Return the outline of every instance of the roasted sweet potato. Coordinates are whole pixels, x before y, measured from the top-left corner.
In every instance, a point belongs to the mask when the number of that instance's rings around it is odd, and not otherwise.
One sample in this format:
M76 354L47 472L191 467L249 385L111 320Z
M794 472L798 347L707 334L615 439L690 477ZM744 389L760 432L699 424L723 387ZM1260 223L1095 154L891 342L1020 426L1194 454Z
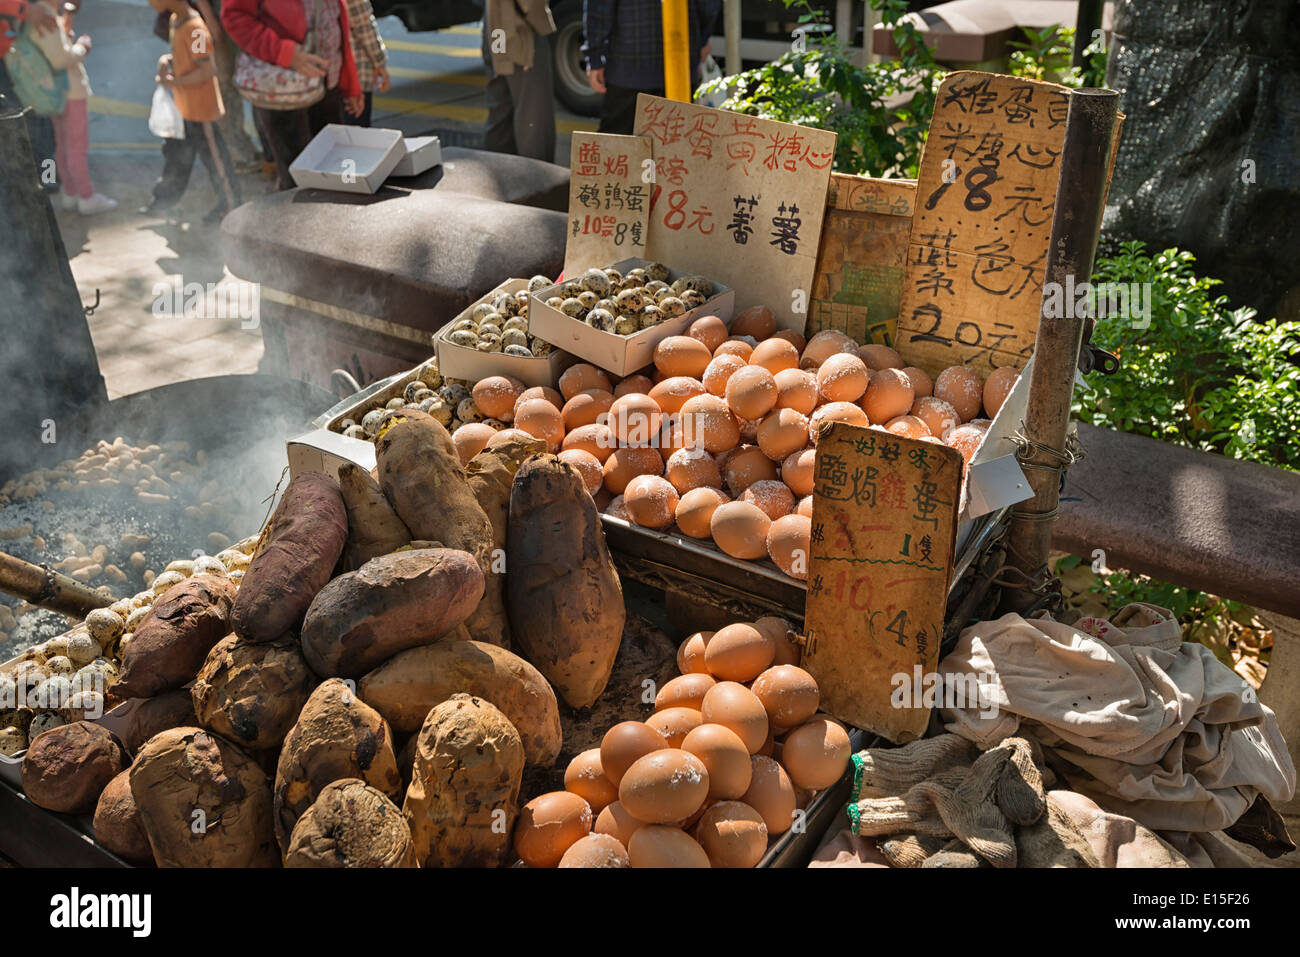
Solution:
M412 535L390 505L378 483L368 471L352 463L347 463L339 467L339 484L346 510L348 531L343 557L343 567L349 571L356 570L371 559L393 552L410 542Z
M269 642L279 639L298 626L316 593L329 581L343 551L348 531L346 512L341 492L334 480L320 473L301 473L290 481L243 577L232 612L233 631L248 642Z
M220 642L210 652L191 689L194 711L200 725L250 749L259 750L277 747L294 724L316 681L301 652L298 642L292 639L263 644L250 644L232 634Z
M506 717L490 702L465 694L457 694L431 709L417 737L411 781L402 806L415 848L415 856L421 867L493 867L507 863L525 759L520 735Z
M328 784L295 825L285 853L285 867L297 868L411 868L416 866L410 829L401 811L384 794L359 779L346 779Z
M48 810L76 814L92 814L105 787L128 763L124 750L114 735L103 726L85 721L78 721L43 732L31 742L21 765L21 779L24 792L33 803Z
M237 585L229 579L210 575L196 575L174 585L156 600L123 652L120 678L113 686L113 694L125 698L152 697L192 681L211 648L229 632Z
M141 863L153 861L152 851L145 833L130 789L129 770L124 770L114 777L101 793L93 816L93 830L96 841L109 851L130 862Z
M593 502L577 470L552 455L531 457L519 470L512 487L508 533L506 594L513 639L521 652L544 674L571 707L591 707L606 686L620 645L625 618L621 588Z
M161 867L277 867L281 859L272 830L270 781L254 759L232 743L199 728L191 727L162 731L146 744L130 768L130 787L156 862Z
M397 732L418 731L431 709L460 691L492 702L519 732L527 762L548 767L560 753L562 737L558 706L553 690L536 668L512 652L483 642L445 641L404 651L362 678L358 694L385 718Z
M280 751L274 789L274 809L276 836L283 849L287 849L289 837L298 819L332 781L359 778L397 802L402 796L402 782L398 772L391 730L381 716L354 693L350 684L338 679L330 679L318 686L301 710Z
M127 723L123 733L123 742L131 755L137 754L147 741L159 732L173 728L198 725L193 706L190 689L178 688L138 702L127 718Z
M303 651L311 668L321 677L359 677L402 650L435 641L458 627L478 605L484 590L483 574L473 555L453 549L424 549L395 552L374 558L358 569L333 579L317 594L304 619L301 638Z
M545 440L531 437L527 439L516 437L503 442L496 447L486 448L473 457L465 467L468 484L492 525L494 547L504 550L507 545L507 534L510 494L515 476L523 462L534 455L546 453Z

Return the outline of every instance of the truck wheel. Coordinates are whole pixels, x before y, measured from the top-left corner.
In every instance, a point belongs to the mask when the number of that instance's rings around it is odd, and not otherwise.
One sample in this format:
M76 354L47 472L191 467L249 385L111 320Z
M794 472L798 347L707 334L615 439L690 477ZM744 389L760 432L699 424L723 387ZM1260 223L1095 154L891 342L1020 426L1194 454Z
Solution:
M603 96L592 90L587 80L581 47L583 40L581 0L568 0L551 7L557 30L553 36L554 92L561 104L572 112L585 116L598 116Z

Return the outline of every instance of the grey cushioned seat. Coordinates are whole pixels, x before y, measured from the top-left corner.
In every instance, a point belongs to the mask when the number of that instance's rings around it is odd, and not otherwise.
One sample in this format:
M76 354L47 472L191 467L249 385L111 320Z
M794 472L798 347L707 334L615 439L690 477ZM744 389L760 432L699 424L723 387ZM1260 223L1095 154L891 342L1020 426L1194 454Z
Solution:
M570 173L566 167L514 155L455 147L447 147L442 150L443 164L414 177L390 178L389 185L396 188L429 188L470 194L482 198L563 211L567 210Z

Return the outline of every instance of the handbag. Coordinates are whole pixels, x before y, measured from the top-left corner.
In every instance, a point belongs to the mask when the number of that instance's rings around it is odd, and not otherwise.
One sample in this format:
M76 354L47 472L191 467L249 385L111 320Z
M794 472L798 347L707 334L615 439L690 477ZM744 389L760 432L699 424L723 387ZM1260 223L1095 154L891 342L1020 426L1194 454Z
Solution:
M237 58L234 76L234 84L240 95L254 107L283 111L303 109L320 102L325 96L325 77L307 77L289 68L258 59L241 50ZM313 20L309 25L302 46L303 51L314 54L318 36L318 26L322 13L320 0L313 0Z
M30 25L25 25L13 41L3 60L15 93L20 103L29 108L37 115L46 117L55 116L63 112L66 104L69 87L69 78L66 70L55 70L33 38Z

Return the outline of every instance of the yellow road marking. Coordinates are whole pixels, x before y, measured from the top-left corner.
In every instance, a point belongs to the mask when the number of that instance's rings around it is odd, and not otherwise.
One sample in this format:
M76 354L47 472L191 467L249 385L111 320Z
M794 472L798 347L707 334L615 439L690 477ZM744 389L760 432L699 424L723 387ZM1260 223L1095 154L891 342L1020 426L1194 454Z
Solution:
M135 118L147 119L150 111L150 105L92 95L88 100L88 108L91 113L124 116Z
M455 34L473 36L477 37L481 36L481 26L475 25L462 24L453 26L443 31Z
M151 143L145 142L91 142L88 149L104 151L156 151L160 148L161 139Z
M383 96L374 98L374 107L379 110L402 114L412 114L451 119L468 123L481 124L486 121L488 113L487 108L465 106L450 104L431 104L421 101ZM556 132L564 136L578 131L595 132L598 124L588 121L556 119Z
M440 44L415 43L411 41L385 40L385 46L390 49L408 52L423 53L461 58L470 58L481 59L481 49L477 46L455 46Z
M407 79L411 79L456 85L485 86L489 80L484 74L458 73L444 73L401 67L389 66L388 71L391 76Z

